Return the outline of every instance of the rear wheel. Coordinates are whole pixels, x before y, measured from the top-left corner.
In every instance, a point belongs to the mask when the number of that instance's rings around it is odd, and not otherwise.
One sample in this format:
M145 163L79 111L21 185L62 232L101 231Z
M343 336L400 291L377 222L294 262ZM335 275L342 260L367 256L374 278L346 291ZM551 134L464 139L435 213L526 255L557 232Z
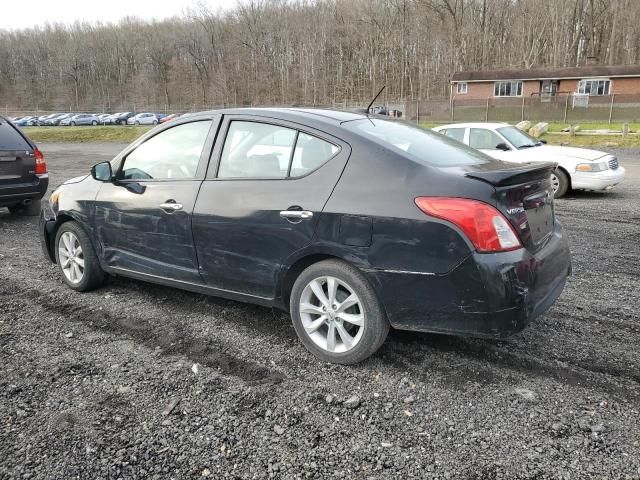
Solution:
M135 121L135 125L138 125L139 127L140 123L139 121Z
M61 225L56 235L55 246L56 261L63 275L63 279L68 286L77 291L88 291L99 287L105 283L106 275L100 265L88 235L76 222L70 221Z
M559 169L555 169L551 175L551 183L553 190L555 198L560 198L565 195L569 187L569 179L566 173Z
M120 126L121 125L123 126L127 124L127 121L125 120L120 120L119 124L120 122Z
M153 125L157 125L158 124L158 120L153 120Z
M23 205L13 206L9 207L10 213L14 215L29 216L39 216L41 209L41 200L34 200L31 204L27 205Z
M98 122L94 120L95 121L92 121L91 125L93 126L97 126L98 124Z
M363 361L377 351L386 338L389 330L389 324L375 292L365 277L353 266L338 260L326 260L310 266L300 274L293 287L290 300L290 309L294 328L305 347L321 360L342 364L353 364Z
M72 121L70 123L71 126L76 126L76 122Z

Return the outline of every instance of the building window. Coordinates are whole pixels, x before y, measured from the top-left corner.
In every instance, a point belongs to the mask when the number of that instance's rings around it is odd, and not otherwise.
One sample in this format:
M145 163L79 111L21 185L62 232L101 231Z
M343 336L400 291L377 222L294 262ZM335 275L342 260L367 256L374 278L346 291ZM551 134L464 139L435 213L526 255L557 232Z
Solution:
M610 91L611 81L608 79L590 79L588 80L580 80L578 88L578 93L581 94L593 96L604 95L609 95Z
M503 97L522 96L522 81L500 81L494 83L494 96L499 97Z
M467 94L468 89L467 84L467 82L461 82L457 83L457 93L460 94Z

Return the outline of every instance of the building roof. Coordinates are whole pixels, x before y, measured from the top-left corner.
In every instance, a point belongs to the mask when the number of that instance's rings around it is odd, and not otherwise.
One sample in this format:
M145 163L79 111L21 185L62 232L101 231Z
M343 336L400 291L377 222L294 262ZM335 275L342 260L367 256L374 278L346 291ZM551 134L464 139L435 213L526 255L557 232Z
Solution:
M554 79L579 79L593 77L640 77L640 65L618 66L605 66L589 65L578 67L544 68L524 69L509 69L491 70L463 71L454 73L451 80L453 82L467 81L471 82L478 81L513 80L531 80Z

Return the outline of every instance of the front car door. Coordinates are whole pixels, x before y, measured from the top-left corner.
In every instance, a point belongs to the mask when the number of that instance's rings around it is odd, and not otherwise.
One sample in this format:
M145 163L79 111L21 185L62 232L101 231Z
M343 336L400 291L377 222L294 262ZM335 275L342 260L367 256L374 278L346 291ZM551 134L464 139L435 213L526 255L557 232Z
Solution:
M273 119L235 115L224 118L206 179L202 185L193 215L193 233L202 276L207 284L212 287L268 299L274 298L276 281L281 269L293 255L311 242L320 214L343 170L350 153L349 144L321 132L298 125Z
M204 177L220 116L203 117L166 128L145 140L126 153L117 167L115 182L102 185L96 199L95 223L105 265L111 268L195 283L202 283L198 271L197 260L191 232L191 217L200 185Z

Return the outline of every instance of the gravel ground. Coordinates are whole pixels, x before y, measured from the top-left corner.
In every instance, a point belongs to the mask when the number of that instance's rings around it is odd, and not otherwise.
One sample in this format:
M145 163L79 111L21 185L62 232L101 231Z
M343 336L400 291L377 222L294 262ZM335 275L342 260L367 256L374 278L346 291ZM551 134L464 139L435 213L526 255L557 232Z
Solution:
M629 174L626 182L610 193L578 193L556 202L558 214L571 240L575 273L555 307L522 333L506 340L482 340L393 331L379 353L359 367L345 367L319 363L300 345L287 315L272 310L117 278L100 291L80 295L65 287L56 267L42 258L34 218L15 218L0 210L0 478L94 479L173 478L350 478L529 479L640 478L640 256L640 151L617 151ZM53 186L87 171L90 165L114 155L122 145L55 145L41 145L49 161Z

